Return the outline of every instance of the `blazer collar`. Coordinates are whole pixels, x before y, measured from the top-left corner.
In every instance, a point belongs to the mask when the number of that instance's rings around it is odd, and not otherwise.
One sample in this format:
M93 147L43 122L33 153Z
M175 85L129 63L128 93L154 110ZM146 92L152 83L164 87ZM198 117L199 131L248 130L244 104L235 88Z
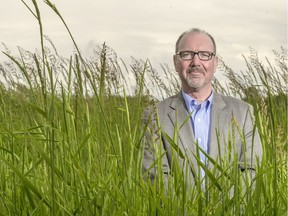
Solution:
M173 108L171 109L176 110L178 107L185 108L188 113L188 111L186 107L184 99L181 92L180 92L174 96L170 104L170 108Z

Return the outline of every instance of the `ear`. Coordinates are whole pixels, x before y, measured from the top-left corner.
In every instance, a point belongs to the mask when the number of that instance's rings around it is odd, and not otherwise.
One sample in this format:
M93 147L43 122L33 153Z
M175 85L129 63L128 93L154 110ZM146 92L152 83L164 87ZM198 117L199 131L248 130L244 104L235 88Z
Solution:
M216 72L218 65L219 57L216 55L214 59L214 74Z
M175 70L178 72L178 63L177 56L175 55L173 55L173 61Z

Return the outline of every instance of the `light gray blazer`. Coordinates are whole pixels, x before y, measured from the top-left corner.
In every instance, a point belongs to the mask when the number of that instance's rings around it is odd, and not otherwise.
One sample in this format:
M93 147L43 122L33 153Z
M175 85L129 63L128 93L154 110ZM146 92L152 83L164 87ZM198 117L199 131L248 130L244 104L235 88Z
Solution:
M143 118L144 125L146 126L146 140L144 149L143 166L143 172L148 175L153 182L157 174L157 155L155 152L162 152L164 155L161 163L164 176L166 176L173 171L173 158L175 158L180 166L181 170L185 173L185 177L190 183L194 182L193 178L199 173L199 167L195 155L197 155L196 146L191 122L188 111L181 93L181 92L158 103L154 107L150 106L144 113ZM254 124L253 110L252 106L241 100L228 96L224 96L214 92L212 104L210 132L210 145L209 156L219 163L221 160L229 158L233 159L233 154L237 154L240 170L249 169L254 172L257 157L261 163L262 153L262 146L257 129ZM171 138L179 148L178 150L171 145L171 141L167 136ZM213 169L212 163L207 163L208 170Z

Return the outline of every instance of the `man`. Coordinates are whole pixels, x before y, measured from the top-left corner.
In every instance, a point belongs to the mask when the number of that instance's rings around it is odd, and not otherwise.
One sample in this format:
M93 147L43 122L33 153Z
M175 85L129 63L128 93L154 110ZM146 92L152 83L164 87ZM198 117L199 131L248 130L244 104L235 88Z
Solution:
M258 132L254 126L253 107L243 101L227 96L220 95L213 90L212 84L212 80L218 64L218 58L216 54L216 45L212 36L208 33L200 29L192 29L181 34L176 43L175 53L173 57L175 69L179 75L182 89L178 94L168 98L156 104L154 108L151 106L144 113L144 122L147 127L146 136L147 140L144 148L143 169L145 176L153 182L159 177L163 177L166 183L171 176L177 172L181 176L190 184L195 184L195 180L202 179L201 183L208 172L215 174L220 170L219 166L224 159L232 162L236 157L239 170L249 172L250 177L254 177L256 163L261 161L262 153L262 147Z

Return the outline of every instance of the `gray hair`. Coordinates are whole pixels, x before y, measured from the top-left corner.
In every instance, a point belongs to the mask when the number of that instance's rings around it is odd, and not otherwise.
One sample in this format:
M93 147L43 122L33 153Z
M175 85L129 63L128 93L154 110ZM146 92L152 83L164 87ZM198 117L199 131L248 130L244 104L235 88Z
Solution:
M211 40L213 44L214 48L214 52L216 55L216 44L214 38L207 32L201 29L197 28L193 28L189 30L182 33L179 37L176 42L175 51L175 53L178 52L178 47L180 42L184 35L186 35L186 34L195 32L199 33L203 33L207 35Z

